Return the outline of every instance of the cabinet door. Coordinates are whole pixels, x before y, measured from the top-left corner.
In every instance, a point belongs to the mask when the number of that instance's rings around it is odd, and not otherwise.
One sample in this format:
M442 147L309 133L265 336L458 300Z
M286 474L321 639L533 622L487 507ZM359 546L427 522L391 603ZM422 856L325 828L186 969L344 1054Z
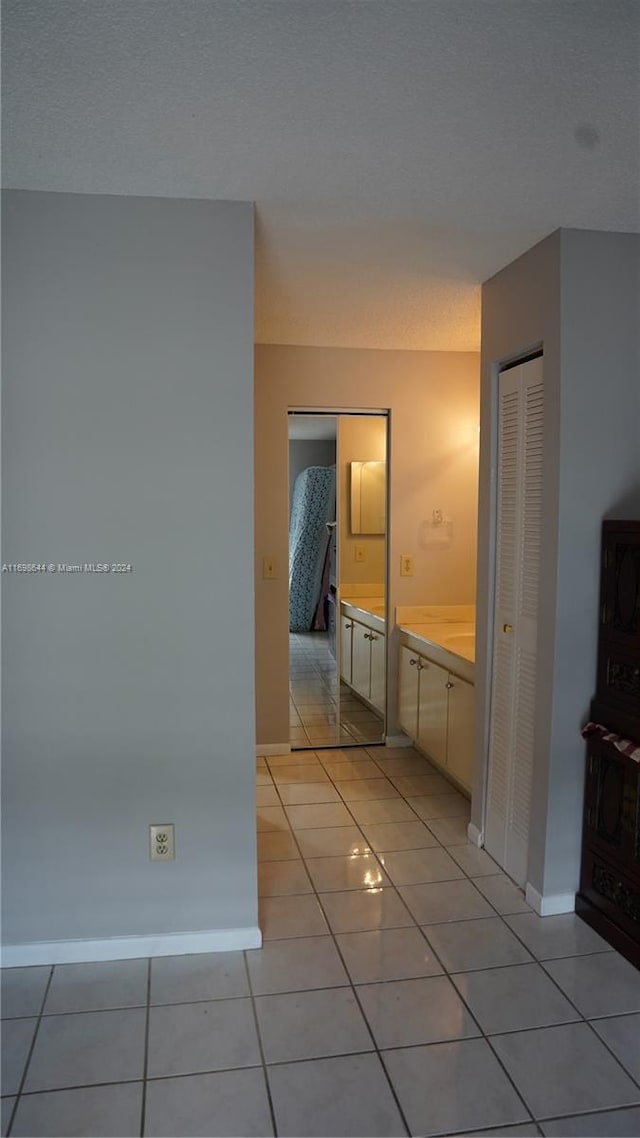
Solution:
M340 623L341 634L340 647L340 669L341 677L346 683L350 685L352 681L352 641L353 621L345 616L341 616Z
M418 725L418 744L437 764L446 767L447 741L447 723L448 671L425 659L421 659L422 667L420 671Z
M474 746L475 693L473 685L451 674L448 682L452 685L449 689L447 749L447 768L451 773L470 793L472 786Z
M367 627L354 621L352 646L352 672L351 683L353 688L368 700L370 696L370 654L371 650L370 631Z
M403 731L415 742L418 737L419 667L421 663L421 656L404 646L400 647L399 690L398 721Z
M384 714L385 694L386 655L385 650L385 636L379 632L371 630L370 646L371 659L370 670L370 701L379 712Z

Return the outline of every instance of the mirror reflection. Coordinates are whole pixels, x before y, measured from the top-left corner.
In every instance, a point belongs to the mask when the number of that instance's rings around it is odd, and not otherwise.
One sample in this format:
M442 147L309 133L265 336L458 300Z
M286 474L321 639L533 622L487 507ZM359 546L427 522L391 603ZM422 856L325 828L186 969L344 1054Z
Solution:
M386 580L387 419L385 415L328 414L316 415L289 414L290 531L289 536L290 739L292 747L342 747L384 742L386 690ZM354 471L357 479L357 501L354 508Z
M378 461L367 461L365 462L351 462L351 532L355 534L385 534L386 499L386 463Z

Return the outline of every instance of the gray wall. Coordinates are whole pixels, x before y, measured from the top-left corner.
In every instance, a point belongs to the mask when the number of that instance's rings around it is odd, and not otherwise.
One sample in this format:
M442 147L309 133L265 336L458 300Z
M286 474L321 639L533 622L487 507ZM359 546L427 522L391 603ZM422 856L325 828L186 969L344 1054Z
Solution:
M335 465L336 459L336 440L292 439L289 442L289 501L291 509L295 480L301 471L312 465L325 466Z
M598 621L599 547L602 518L637 493L640 482L639 336L638 327L640 238L630 235L561 229L540 243L482 286L482 364L477 673L478 722L473 821L482 830L485 789L491 657L497 374L498 364L536 347L543 346L546 411L543 551L538 644L539 674L536 702L537 722L528 881L544 896L573 892L578 885L585 750L579 732L586 718L595 683Z
M247 927L257 924L254 816L253 507L253 220L251 204L19 192L4 196L4 561L132 562L132 574L4 576L3 935L6 943ZM177 855L174 863L149 863L147 827L151 822L175 822Z

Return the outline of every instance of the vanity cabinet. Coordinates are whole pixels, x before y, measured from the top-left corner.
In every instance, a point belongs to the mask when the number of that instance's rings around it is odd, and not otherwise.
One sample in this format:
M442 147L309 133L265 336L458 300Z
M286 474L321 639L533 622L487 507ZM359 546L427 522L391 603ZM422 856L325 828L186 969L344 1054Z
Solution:
M474 686L454 673L405 646L401 646L399 682L399 723L404 732L439 766L470 793L472 782L474 713Z
M384 713L386 660L385 651L385 635L376 628L348 616L343 613L341 617L341 679L347 684L360 696L382 714Z

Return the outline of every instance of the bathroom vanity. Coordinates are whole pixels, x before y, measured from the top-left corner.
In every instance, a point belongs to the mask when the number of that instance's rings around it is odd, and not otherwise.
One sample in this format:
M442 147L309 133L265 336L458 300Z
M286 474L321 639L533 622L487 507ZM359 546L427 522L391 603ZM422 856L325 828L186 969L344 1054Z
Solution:
M474 730L475 612L474 606L423 606L397 609L396 618L400 634L398 690L398 720L402 729L420 750L467 794L471 794L473 771Z

